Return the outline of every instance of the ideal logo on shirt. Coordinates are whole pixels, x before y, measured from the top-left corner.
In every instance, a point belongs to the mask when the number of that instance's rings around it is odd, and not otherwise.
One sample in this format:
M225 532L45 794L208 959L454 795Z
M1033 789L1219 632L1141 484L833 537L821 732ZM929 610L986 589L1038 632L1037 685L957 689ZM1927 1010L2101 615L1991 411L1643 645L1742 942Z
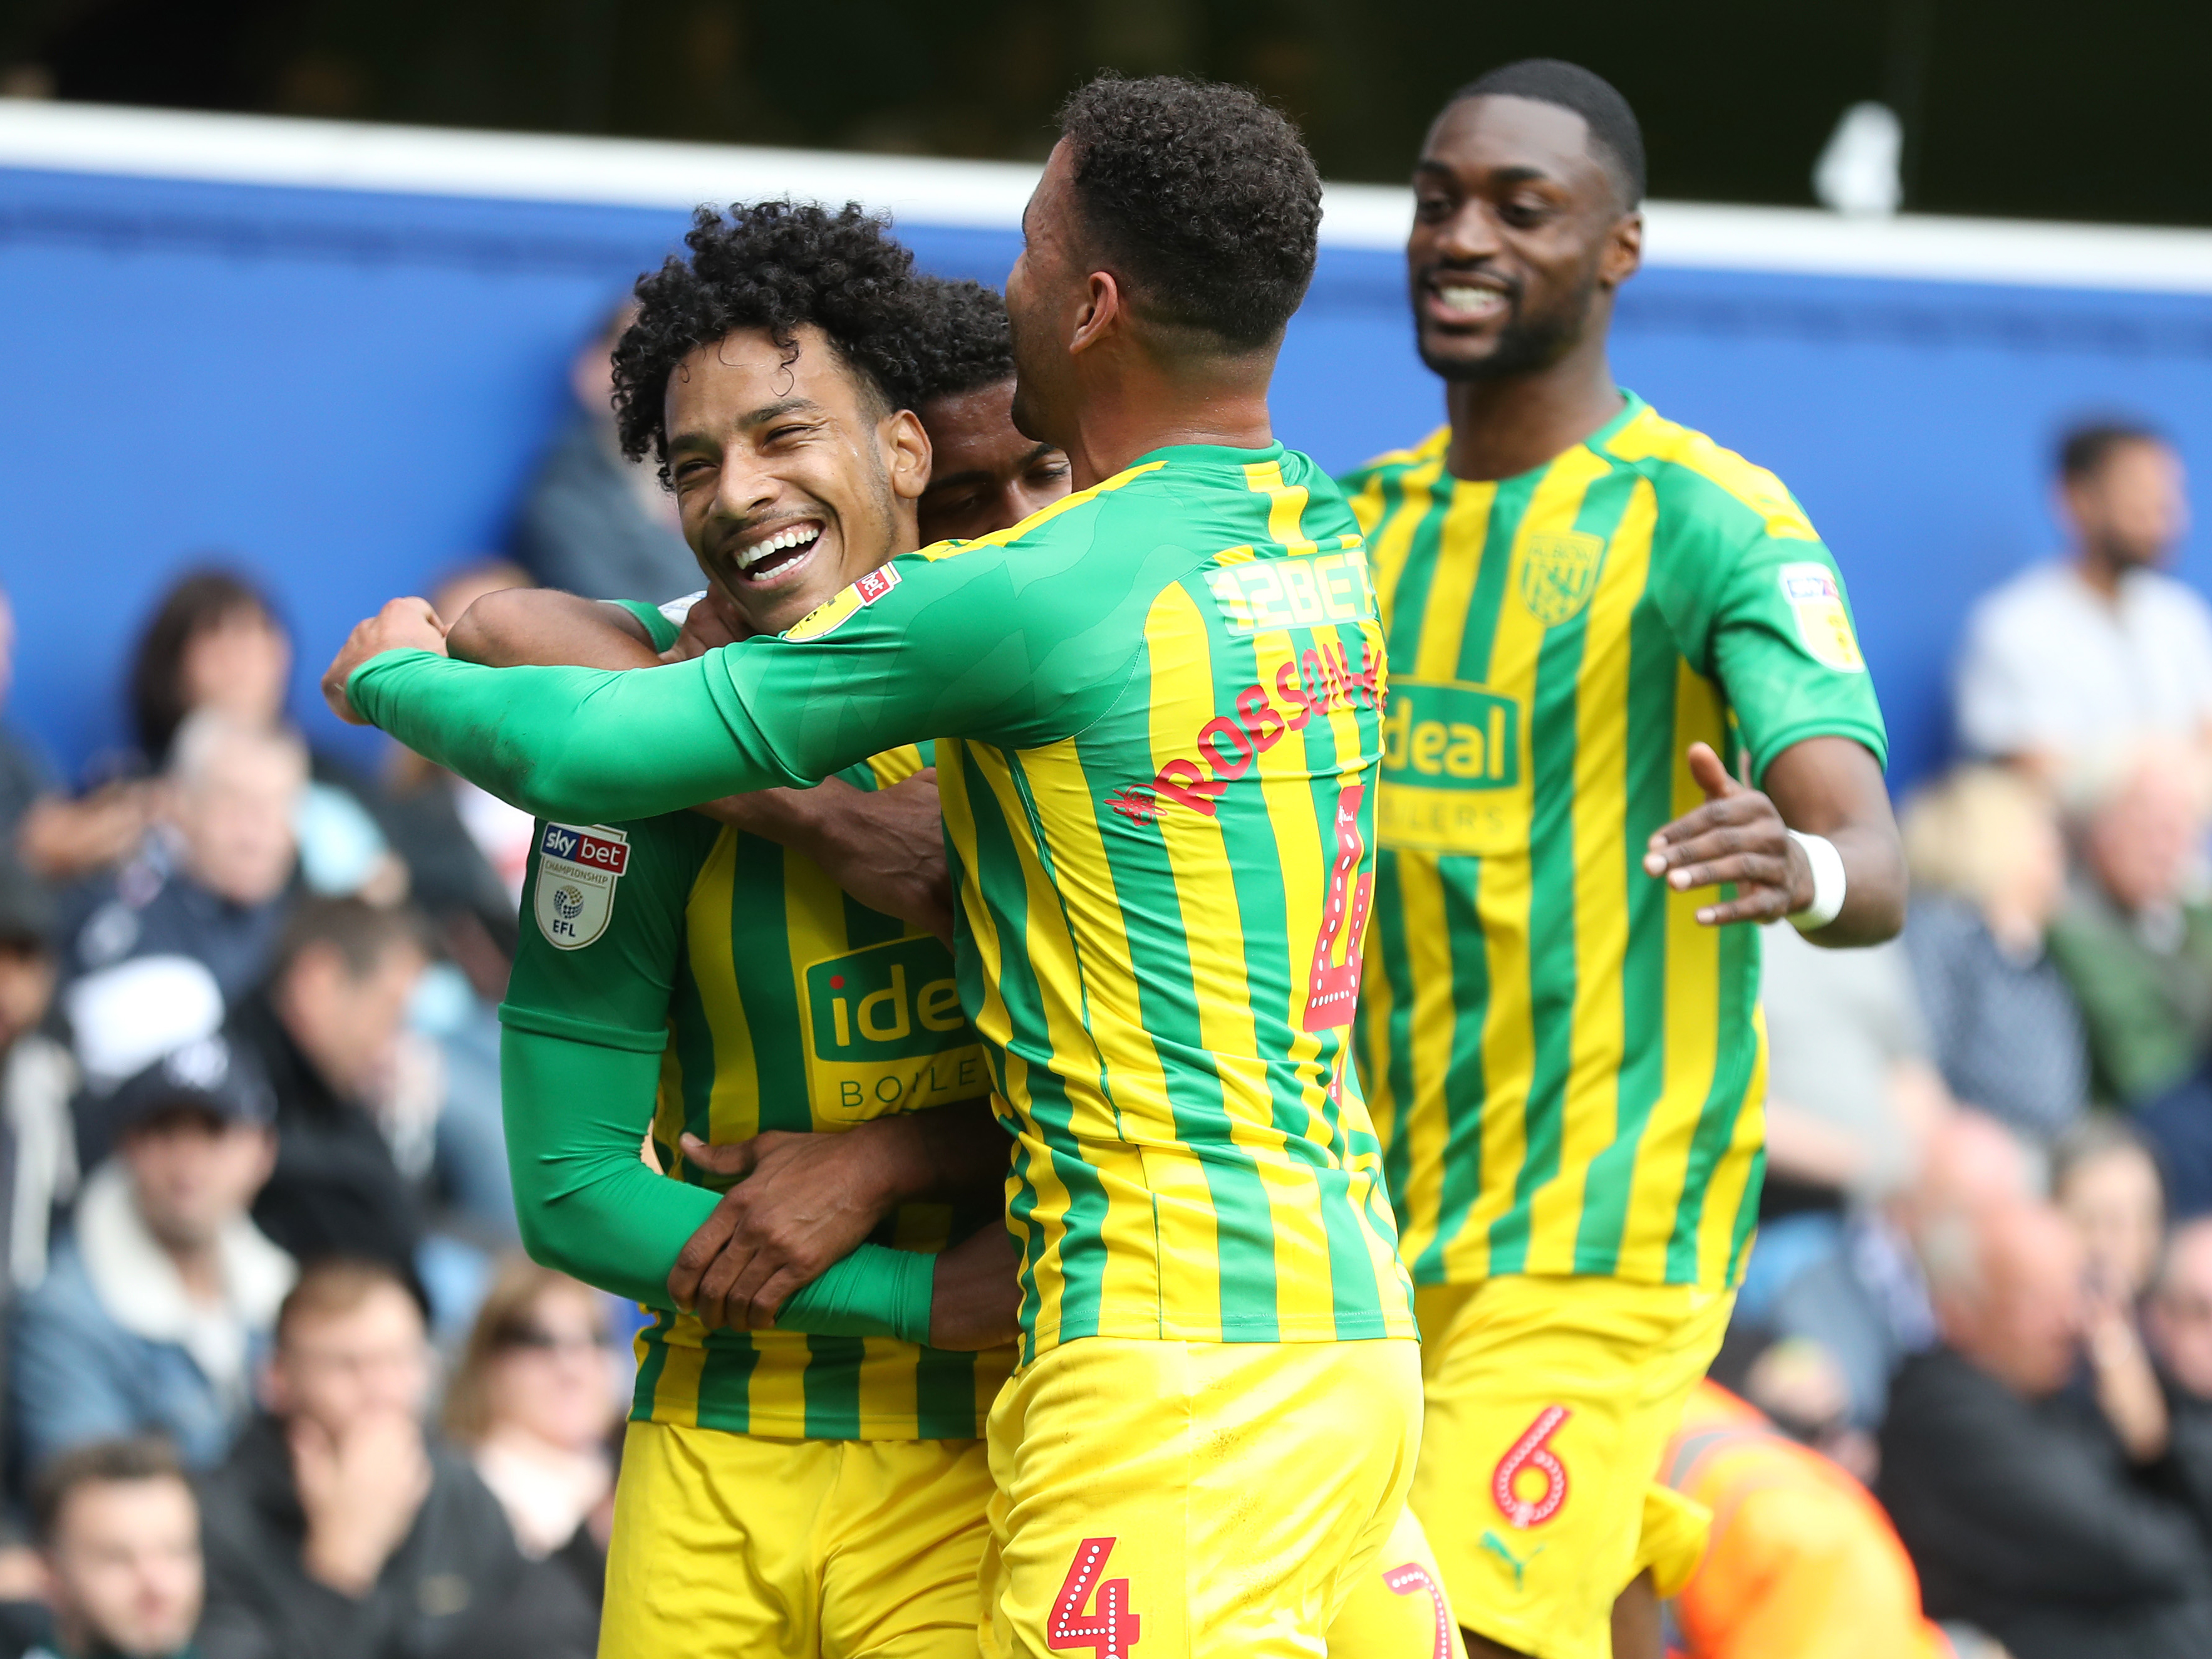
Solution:
M547 823L540 838L533 911L541 933L556 949L576 950L597 941L611 922L619 879L626 871L629 851L625 833L612 829Z
M1382 787L1377 804L1377 835L1382 846L1436 853L1482 855L1508 850L1516 835L1525 833L1527 793L1523 784L1520 710L1515 700L1467 682L1394 679L1384 725Z
M962 1009L950 954L934 938L914 937L892 940L809 963L804 973L814 1097L817 1112L832 1118L855 1121L973 1097L989 1090L989 1078L981 1044Z

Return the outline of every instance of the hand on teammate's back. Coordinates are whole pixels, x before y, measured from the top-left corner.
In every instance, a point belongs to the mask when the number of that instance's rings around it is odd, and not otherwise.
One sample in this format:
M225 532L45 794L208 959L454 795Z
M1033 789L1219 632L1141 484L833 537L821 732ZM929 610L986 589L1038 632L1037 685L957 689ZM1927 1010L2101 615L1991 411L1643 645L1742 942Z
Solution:
M1018 1273L1018 1256L1011 1234L994 1221L945 1251L937 1259L933 1275L929 1343L932 1347L950 1351L980 1351L1016 1340L1020 1334L1021 1289Z
M811 790L772 790L710 802L696 810L742 830L765 836L811 859L845 893L870 908L951 941L952 898L935 770L931 766L884 790L863 791L833 778Z
M713 1146L688 1133L682 1139L683 1156L703 1171L738 1179L680 1252L667 1281L677 1305L695 1313L707 1328L767 1328L784 1300L861 1243L903 1194L901 1176L905 1126L896 1118L863 1123L843 1133L765 1132L748 1140Z
M357 623L322 678L322 690L326 701L339 718L353 725L368 723L353 709L345 690L353 672L368 659L392 650L415 648L447 655L447 627L426 599L411 596L389 600L375 616Z

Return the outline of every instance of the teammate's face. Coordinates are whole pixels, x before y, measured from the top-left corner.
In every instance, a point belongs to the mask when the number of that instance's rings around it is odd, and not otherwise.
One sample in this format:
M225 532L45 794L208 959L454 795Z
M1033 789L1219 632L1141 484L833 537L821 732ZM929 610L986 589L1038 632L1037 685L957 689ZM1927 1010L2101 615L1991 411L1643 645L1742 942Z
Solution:
M1489 96L1456 100L1437 118L1415 169L1416 216L1408 244L1409 274L1419 352L1430 369L1449 380L1503 378L1541 370L1566 355L1591 326L1594 302L1634 272L1640 255L1641 216L1622 207L1613 178L1589 151L1588 127L1581 116L1555 105L1517 97Z
M703 571L757 633L781 632L866 571L915 546L915 506L930 474L930 441L910 410L888 412L817 328L806 325L794 331L791 347L779 347L763 329L742 329L689 355L671 376L665 401L669 470L685 535Z
M1017 428L1012 413L1016 382L1008 380L966 392L931 400L919 412L930 441L933 459L930 483L920 499L920 536L924 543L982 536L1008 527L1068 494L1070 467L1065 453L1048 443L1030 439Z
M1005 296L1017 375L1011 410L1014 427L1034 441L1066 444L1069 416L1078 398L1071 341L1079 329L1089 298L1088 263L1083 257L1073 210L1072 161L1065 141L1056 146L1024 214L1024 246L1006 282Z

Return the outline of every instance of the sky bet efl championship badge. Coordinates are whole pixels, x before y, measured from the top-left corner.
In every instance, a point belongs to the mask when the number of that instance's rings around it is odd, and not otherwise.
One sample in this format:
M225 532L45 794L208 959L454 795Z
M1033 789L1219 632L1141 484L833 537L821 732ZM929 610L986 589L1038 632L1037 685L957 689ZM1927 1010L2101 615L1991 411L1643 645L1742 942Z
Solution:
M629 849L625 833L612 829L548 823L542 833L535 896L536 919L543 934L556 949L573 950L589 945L603 934L611 918L617 886L628 865Z
M1778 574L1781 587L1793 613L1802 642L1815 660L1839 672L1863 672L1864 665L1834 574L1826 566L1814 562L1783 565Z

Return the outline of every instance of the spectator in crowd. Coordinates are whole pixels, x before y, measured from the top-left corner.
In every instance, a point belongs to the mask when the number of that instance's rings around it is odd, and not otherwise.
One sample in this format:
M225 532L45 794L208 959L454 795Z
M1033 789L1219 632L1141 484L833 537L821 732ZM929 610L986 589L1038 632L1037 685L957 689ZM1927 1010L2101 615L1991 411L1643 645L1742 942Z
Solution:
M130 958L180 954L204 963L228 1001L243 997L265 972L283 920L297 852L293 820L307 780L306 752L296 738L279 729L241 723L228 712L210 709L191 717L178 731L169 753L167 820L176 838L173 868L162 857L141 857L90 890L72 932L66 969L73 975L89 975Z
M262 730L283 723L293 660L290 638L266 597L248 579L224 568L205 566L185 573L162 596L139 640L132 661L129 693L134 733L146 763L156 771L165 768L173 743L190 714L213 709L240 726Z
M2072 544L2069 556L2026 570L1982 599L1968 618L1956 675L1959 726L1966 751L1988 759L2021 762L2052 782L2087 760L2157 734L2197 744L2212 737L2212 607L2161 569L2187 531L2188 515L2182 462L2162 436L2141 424L2102 423L2081 427L2065 436L2058 454L2057 506Z
M1800 1342L1815 1345L1840 1374L1848 1399L1848 1426L1865 1433L1878 1428L1886 1412L1891 1378L1907 1358L1934 1345L1937 1332L1919 1259L1923 1243L1937 1227L2042 1194L2045 1174L2041 1158L2007 1127L1979 1110L1954 1108L1937 1116L1927 1131L1915 1180L1881 1205L1859 1208L1848 1218L1841 1249L1802 1267L1781 1290L1763 1321L1765 1331L1748 1334L1753 1355L1762 1335L1781 1347ZM1801 1429L1819 1426L1823 1420L1793 1407L1821 1382L1816 1366L1793 1364L1747 1370L1744 1389L1761 1408ZM1762 1383L1790 1383L1781 1394Z
M52 1465L39 1482L33 1498L34 1522L56 1639L53 1648L36 1650L27 1659L193 1659L192 1638L204 1604L204 1570L198 1504L172 1449L162 1441L141 1438L100 1442L80 1447Z
M2145 1307L2144 1329L2158 1364L2179 1396L2201 1408L2212 1407L2212 1217L2187 1222L2175 1229L2166 1243L2154 1288Z
M34 1471L75 1446L126 1436L160 1433L196 1468L219 1462L247 1412L252 1373L295 1270L247 1218L248 1205L269 1176L274 1154L270 1091L252 1060L216 1035L175 1049L123 1085L114 1099L118 1152L90 1177L45 1280L22 1299L15 1316L10 1348L10 1407L25 1464Z
M2095 1296L2131 1310L2148 1290L2157 1270L2165 1227L2165 1206L2158 1168L2144 1140L2125 1120L2099 1113L2083 1119L2058 1142L2054 1153L2051 1194L2081 1242L2087 1266L2087 1283Z
M2045 952L2045 935L2065 895L2064 854L2054 814L2035 787L2003 770L1973 767L1955 773L1909 802L1901 825L1915 894L1904 936L1943 1079L1954 1098L1984 1109L2023 1133L2047 1142L2081 1115L2087 1103L2087 1069L2081 1016L2064 977Z
M415 1192L401 1169L388 1127L395 1123L411 1082L399 1063L406 1006L428 961L411 915L351 898L304 901L290 920L265 986L242 1003L229 1027L234 1042L258 1057L275 1093L277 1149L274 1172L253 1208L254 1219L267 1235L303 1264L336 1255L380 1261L404 1276L414 1275L422 1227Z
M2205 1540L2212 1519L2212 1474L2203 1436L2180 1433L2139 1360L2106 1351L2100 1334L2087 1346L2092 1389L2069 1389L2092 1317L2083 1301L2084 1252L2066 1221L2049 1206L2015 1203L1939 1230L1929 1241L1926 1265L1943 1339L1941 1346L1908 1360L1896 1382L1883 1433L1880 1493L1919 1571L1930 1615L1964 1620L1994 1635L2019 1659L2179 1659L2212 1652L2212 1557Z
M2212 909L2202 890L2202 847L2207 822L2205 763L2196 750L2172 742L2135 749L2088 812L2081 838L2080 875L2050 932L2051 955L2065 974L2085 1014L2094 1091L2102 1099L2130 1108L2142 1105L2198 1072L2212 1046Z
M498 1503L463 1459L426 1434L422 1422L433 1383L433 1361L420 1306L398 1275L380 1264L327 1261L307 1268L281 1310L264 1392L267 1413L249 1425L225 1464L204 1486L209 1603L199 1643L206 1659L429 1659L520 1652L504 1627L515 1619L526 1567Z
M237 725L258 731L289 730L287 711L293 655L290 636L268 598L246 577L225 568L206 567L186 573L167 592L141 639L131 671L130 702L145 764L162 769L190 716L201 710L218 711ZM309 754L309 778L295 811L301 877L313 891L327 894L358 894L378 902L395 902L407 891L407 870L388 845L374 790L349 769L325 755Z
M572 362L568 382L574 403L526 490L512 536L514 555L539 583L594 599L664 600L698 587L697 565L681 532L672 499L652 467L628 461L621 453L612 412L612 349L635 314L635 306L626 300L610 313Z
M503 996L507 962L513 955L514 922L526 863L534 844L531 816L398 744L392 745L386 798L394 817L405 823L398 842L415 878L414 897L435 919L448 911L467 914L487 932L498 956L483 993L495 1000ZM532 586L528 573L507 561L485 561L457 570L432 591L430 603L442 618L458 618L484 594ZM483 980L465 950L451 952L477 980Z
M478 1474L500 1501L526 1557L552 1561L591 1618L596 1619L605 1574L605 1541L611 1522L613 1472L609 1441L623 1412L610 1352L605 1298L588 1286L537 1265L518 1252L505 1260L481 1309L447 1395L444 1418L448 1437L471 1457Z
M0 852L9 852L47 881L66 881L118 863L140 844L151 822L152 793L143 782L115 782L78 800L60 793L49 766L31 744L4 725L0 725ZM0 712L4 710L13 680L15 623L7 593L0 589Z
M1838 1248L1849 1211L1885 1200L1912 1180L1924 1138L1952 1103L1932 1060L1909 960L1899 942L1850 951L1822 951L1808 944L1789 927L1764 928L1762 995L1768 1030L1767 1171L1759 1201L1759 1231L1737 1304L1740 1316L1758 1321L1800 1267Z
M1858 1482L1832 1462L1784 1436L1754 1408L1709 1381L1699 1385L1660 1464L1664 1486L1711 1511L1712 1523L1705 1553L1673 1604L1684 1659L1952 1659L1956 1650L1923 1614L1917 1577L1887 1516Z
M52 942L55 911L46 891L4 848L0 848L0 1296L38 1284L46 1271L48 1237L54 1206L75 1194L78 1169L70 1102L78 1083L78 1071L66 1047L40 1031L54 993L57 972Z
M503 999L513 956L522 872L535 840L532 817L396 744L386 773L387 818L413 874L415 902L425 915L447 960L434 965L413 1008L413 1025L439 1045L447 1086L434 1129L440 1182L477 1236L502 1249L520 1241L507 1166L500 1089L497 1003ZM492 561L459 570L434 590L431 600L441 617L458 617L485 593L531 586L526 574L513 564Z

